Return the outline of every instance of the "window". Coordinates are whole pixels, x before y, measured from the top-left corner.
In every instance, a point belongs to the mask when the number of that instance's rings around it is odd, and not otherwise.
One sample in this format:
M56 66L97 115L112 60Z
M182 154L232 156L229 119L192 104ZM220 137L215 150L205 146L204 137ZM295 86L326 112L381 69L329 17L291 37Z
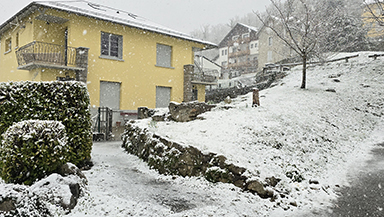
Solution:
M254 46L256 49L258 44L256 43L255 43Z
M273 44L273 38L271 37L269 37L268 42L269 46L272 46Z
M10 38L6 39L5 44L5 52L10 52L12 48L12 40L13 39Z
M267 56L267 61L270 62L271 62L273 58L272 55L272 51L268 51Z
M156 65L162 67L172 67L172 47L167 45L159 44L157 44L157 48L156 52L157 54L156 61Z
M227 50L228 52L227 48L225 51L225 55L227 55Z
M242 35L242 37L243 39L251 37L250 36L250 34L248 33L246 33Z
M235 35L237 36L233 36L232 39L233 40L235 41L238 40L239 36L240 35Z
M251 50L253 48L254 44L251 44Z
M105 56L122 59L122 50L123 40L122 36L109 33L101 32L101 56Z
M224 56L225 55L225 51L223 49L222 51L222 56Z

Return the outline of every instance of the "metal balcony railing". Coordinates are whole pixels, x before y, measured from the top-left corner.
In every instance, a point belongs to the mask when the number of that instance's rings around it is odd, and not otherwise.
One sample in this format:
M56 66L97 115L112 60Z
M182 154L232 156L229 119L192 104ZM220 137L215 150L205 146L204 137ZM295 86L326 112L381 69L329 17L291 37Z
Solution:
M239 56L243 56L250 55L250 50L248 49L246 50L244 50L230 53L229 56L230 58Z
M76 48L67 46L35 41L19 48L16 52L17 59L19 67L28 66L26 65L33 64L48 65L76 67Z
M211 83L216 83L217 81L217 80L216 76L203 74L204 73L194 73L192 77L192 81L196 82Z

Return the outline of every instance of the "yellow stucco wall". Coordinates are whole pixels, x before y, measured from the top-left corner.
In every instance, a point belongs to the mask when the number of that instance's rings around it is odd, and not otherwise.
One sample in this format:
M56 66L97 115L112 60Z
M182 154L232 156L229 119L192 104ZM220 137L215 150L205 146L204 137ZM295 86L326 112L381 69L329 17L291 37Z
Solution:
M20 47L35 40L55 44L64 44L64 31L68 28L68 46L75 47L89 47L87 84L91 100L91 105L99 106L100 92L100 81L121 82L120 110L135 110L142 105L151 108L156 108L156 86L171 87L171 101L183 102L183 65L193 64L193 47L203 48L203 44L197 43L139 29L69 13L49 9L44 13L70 20L63 24L48 23L33 18L39 13L32 14L26 23L26 27L20 35ZM12 52L5 55L1 52L0 65L0 81L21 80L30 80L41 81L56 80L57 76L65 77L63 70L53 69L34 69L29 72L24 70L17 70L17 64L15 52L13 49ZM101 31L123 36L123 55L122 60L113 60L100 57ZM172 47L172 68L156 67L156 46L158 42ZM2 52L4 49L4 41L7 37L2 36L1 40ZM199 100L204 101L205 96L200 93ZM71 78L75 76L74 72L69 74Z
M205 102L205 85L199 84L194 84L194 87L197 89L198 93L198 99L196 99L200 102Z

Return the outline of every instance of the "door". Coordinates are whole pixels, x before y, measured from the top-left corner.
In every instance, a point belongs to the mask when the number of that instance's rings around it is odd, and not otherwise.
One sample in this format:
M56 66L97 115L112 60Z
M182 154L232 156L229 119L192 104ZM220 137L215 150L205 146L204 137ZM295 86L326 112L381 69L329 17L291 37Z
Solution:
M100 107L107 107L114 110L119 110L120 108L120 89L121 83L117 82L100 81Z
M170 102L171 96L171 89L172 88L168 87L157 86L156 89L156 108L163 108L168 107L168 106Z

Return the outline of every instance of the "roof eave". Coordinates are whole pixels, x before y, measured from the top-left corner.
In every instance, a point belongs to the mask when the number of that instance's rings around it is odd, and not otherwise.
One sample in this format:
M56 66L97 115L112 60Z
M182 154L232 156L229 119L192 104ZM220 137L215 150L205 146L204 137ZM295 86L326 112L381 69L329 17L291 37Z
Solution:
M131 25L130 25L126 23L115 21L110 20L106 18L105 19L87 14L79 12L70 11L43 4L39 4L38 2L32 2L26 6L13 16L2 24L1 26L0 24L0 39L5 32L11 28L11 22L17 18L18 17L21 19L31 14L37 8L33 8L34 6L38 6L45 7L53 9L67 12L84 16L90 17L94 19L103 20L109 22L115 23L133 28L139 29L167 36L179 39L185 40L204 45L204 49L208 49L217 48L218 46L217 44L202 40L198 39L195 39L190 36L188 37L184 37L153 30L148 28Z

